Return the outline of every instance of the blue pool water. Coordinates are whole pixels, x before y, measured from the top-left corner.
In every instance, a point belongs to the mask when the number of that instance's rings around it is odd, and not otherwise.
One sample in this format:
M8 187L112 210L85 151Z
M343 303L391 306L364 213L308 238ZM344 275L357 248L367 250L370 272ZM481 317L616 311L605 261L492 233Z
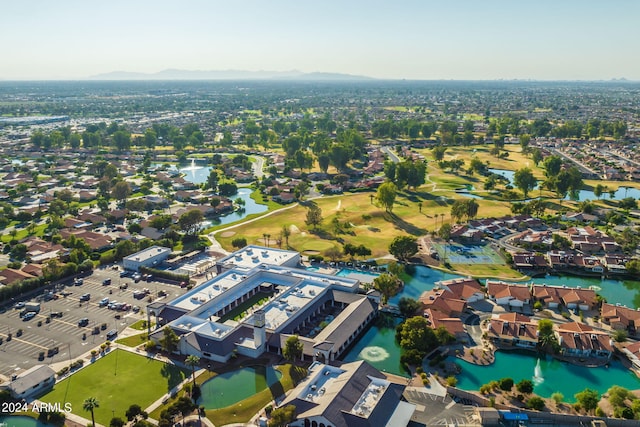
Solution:
M342 277L349 277L350 275L357 274L366 275L374 277L378 277L381 273L369 272L371 271L352 269L348 268L344 268L335 273L335 276Z

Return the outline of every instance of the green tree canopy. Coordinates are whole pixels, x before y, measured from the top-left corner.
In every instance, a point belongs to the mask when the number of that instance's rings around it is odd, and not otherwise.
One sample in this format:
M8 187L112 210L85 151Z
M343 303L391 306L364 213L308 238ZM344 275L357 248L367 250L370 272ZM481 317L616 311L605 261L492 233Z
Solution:
M299 339L297 335L293 335L288 338L285 343L285 347L283 349L283 355L287 360L294 361L298 358L302 358L303 348L303 343Z
M204 216L202 212L198 209L191 209L180 216L178 220L178 225L185 233L189 235L196 235L199 229L199 225L202 221Z
M382 295L382 300L383 304L386 304L389 298L396 294L401 284L402 283L398 277L392 274L384 273L374 279L373 284L374 288L379 291Z
M323 219L322 215L322 211L320 207L314 203L309 205L306 216L305 224L309 226L313 226L314 229L322 223Z
M516 171L514 175L514 182L515 186L523 192L525 200L528 196L528 193L535 188L537 181L532 172L529 168L525 167Z
M386 182L379 186L376 194L376 198L380 204L384 207L387 212L391 212L397 195L397 188L395 184L391 182Z
M577 401L581 406L583 408L588 412L596 409L600 398L599 393L595 390L587 388L582 391L574 395Z
M408 236L396 236L393 240L389 246L389 252L393 255L398 259L402 261L406 261L418 251L418 246L415 238Z

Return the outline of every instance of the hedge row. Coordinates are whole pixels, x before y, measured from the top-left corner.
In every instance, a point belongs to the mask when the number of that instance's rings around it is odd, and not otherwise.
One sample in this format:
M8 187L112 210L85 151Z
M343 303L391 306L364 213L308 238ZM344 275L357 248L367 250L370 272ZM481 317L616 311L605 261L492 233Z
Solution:
M180 274L169 271L156 269L151 268L142 266L139 269L140 272L144 274L150 274L156 277L178 282L186 282L188 283L190 279L188 274Z

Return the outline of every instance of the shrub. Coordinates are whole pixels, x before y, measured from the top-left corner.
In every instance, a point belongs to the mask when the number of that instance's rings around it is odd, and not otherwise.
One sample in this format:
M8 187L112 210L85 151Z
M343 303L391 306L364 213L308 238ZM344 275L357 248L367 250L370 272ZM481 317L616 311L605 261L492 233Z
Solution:
M457 378L454 376L450 376L446 378L446 382L448 386L455 387L457 384Z
M533 409L539 411L540 411L544 408L545 404L544 400L538 396L534 396L534 397L529 398L526 403L527 408Z
M422 367L420 366L419 365L416 369L416 373L419 374L425 373L424 372L424 371Z
M563 394L559 392L556 392L552 394L551 397L558 406L564 399L564 395Z
M518 382L516 386L517 390L521 393L532 393L533 391L533 384L530 380L524 379L519 382Z
M513 388L514 383L513 379L509 378L504 378L500 380L499 381L499 388L504 391L509 391Z

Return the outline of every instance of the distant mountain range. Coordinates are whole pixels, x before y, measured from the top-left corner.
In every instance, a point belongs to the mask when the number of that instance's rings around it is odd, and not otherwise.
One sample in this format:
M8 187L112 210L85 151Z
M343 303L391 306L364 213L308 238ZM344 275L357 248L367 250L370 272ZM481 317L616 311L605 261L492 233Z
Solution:
M330 73L320 72L306 73L295 70L287 71L266 71L262 70L258 71L234 70L190 70L169 69L154 73L145 73L121 71L117 71L90 76L89 79L94 80L279 80L304 80L317 81L328 80L335 81L346 80L350 81L361 80L372 80L371 77L337 73Z

